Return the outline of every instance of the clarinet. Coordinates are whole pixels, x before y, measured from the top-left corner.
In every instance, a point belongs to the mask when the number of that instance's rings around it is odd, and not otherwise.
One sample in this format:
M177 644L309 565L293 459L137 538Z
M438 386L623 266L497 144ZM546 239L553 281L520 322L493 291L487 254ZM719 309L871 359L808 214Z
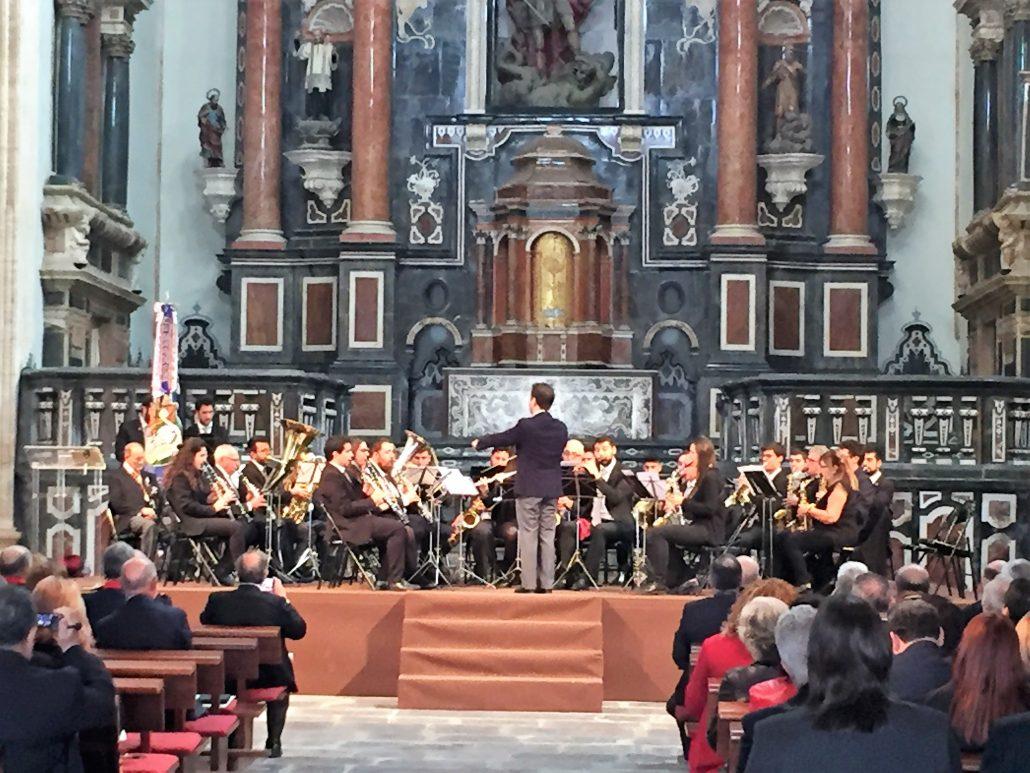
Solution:
M232 493L232 498L227 506L232 520L249 520L250 516L245 506L240 500L238 494L231 487L209 464L205 463L200 470L202 476L219 498L224 492Z

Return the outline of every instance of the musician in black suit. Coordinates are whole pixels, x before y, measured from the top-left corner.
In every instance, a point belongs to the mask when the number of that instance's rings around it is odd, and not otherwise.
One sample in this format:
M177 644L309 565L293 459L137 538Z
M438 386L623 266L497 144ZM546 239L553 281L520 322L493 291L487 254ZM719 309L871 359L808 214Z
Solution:
M777 497L772 512L776 512L786 499L788 490L789 476L783 466L785 451L782 445L776 442L769 442L761 446L759 461L767 479L776 492ZM762 512L764 496L751 494L751 504L742 506L741 518L753 519L753 524L739 533L732 547L740 553L763 549L763 529L759 520ZM773 553L774 559L783 536L783 530L777 529L774 533ZM737 482L738 487L747 481L742 473ZM780 571L774 571L775 576L780 576Z
M893 516L892 507L895 490L895 483L884 475L882 453L876 448L870 447L865 449L862 467L873 487L872 501L867 520L860 530L852 559L862 561L872 571L882 575L887 575L890 534Z
M192 638L185 611L157 598L157 575L155 566L149 559L139 556L128 560L122 567L121 584L127 600L123 606L99 622L93 631L99 647L109 649L138 650L184 650L190 648Z
M116 460L124 460L124 447L130 443L137 443L144 446L145 432L149 419L153 397L148 393L141 401L134 414L126 417L120 425L116 436L114 453Z
M212 455L216 447L229 443L227 433L214 422L215 414L213 401L207 397L196 400L192 424L183 431L183 440L197 437L201 438L207 447L209 455Z
M554 390L548 383L534 383L529 401L530 417L521 419L515 426L506 431L472 440L472 447L515 446L518 471L515 484L516 514L519 529L518 541L522 586L515 591L550 593L554 585L556 509L557 501L562 494L561 454L569 437L567 427L548 412L554 402Z
M232 517L228 509L234 497L234 492L228 488L220 494L212 491L211 487L201 474L201 470L208 461L208 452L204 440L195 437L186 440L164 474L168 501L179 519L181 532L188 536L221 536L227 538L230 555L234 560L245 552L248 538L247 523Z
M610 543L618 544L628 550L634 545L636 537L636 525L632 513L634 498L633 488L616 456L617 448L614 439L607 435L596 439L593 445L593 456L586 464L586 470L592 476L595 495L591 502L591 533L585 562L587 571L596 583L600 575L600 566ZM571 590L582 590L591 587L586 577L580 577L571 586Z
M648 534L647 553L652 579L640 589L646 592L654 592L662 588L676 588L686 579L687 569L681 549L720 545L725 538L723 483L716 467L714 446L708 438L703 436L695 439L677 461L680 493L667 492L664 504L666 518L677 509L682 510L683 522L672 521L651 529Z
M563 492L557 503L557 512L562 517L556 528L559 575L564 574L558 587L566 589L570 588L580 580L580 567L571 564L578 543L581 550L585 550L589 536L590 520L596 488L594 477L587 470L586 466L593 456L592 450L587 451L580 440L573 438L567 441L562 456L562 480Z
M112 725L115 694L111 677L99 659L84 651L79 643L80 633L69 624L69 618L63 617L56 622L55 641L61 652L61 667L49 668L31 663L37 630L37 617L29 594L21 587L3 586L0 590L0 736L0 764L7 773L36 773L40 771L57 771L61 773L81 773L84 769L78 743L79 731Z
M122 566L135 555L135 550L126 542L114 542L105 549L102 559L104 583L99 587L82 595L90 625L94 628L104 618L124 605L126 599L120 581Z
M289 704L289 693L297 691L293 667L285 643L286 639L302 639L306 633L306 621L290 603L278 577L272 580L270 592L263 591L262 585L268 578L269 556L263 552L252 550L244 554L236 563L239 587L231 592L212 592L200 617L201 624L239 627L274 626L279 628L282 641L282 659L279 664L260 664L258 679L248 682L249 688L286 687L288 691L283 699L266 703L268 734L266 745L271 757L282 756L281 737Z
M368 462L377 469L394 502L403 510L403 516L389 507L381 508L381 514L386 517L395 517L401 520L406 535L405 552L405 575L409 582L416 583L425 586L432 584L429 578L416 577L420 554L428 549L430 534L430 521L423 516L419 504L418 492L401 478L402 469L395 469L398 456L395 443L386 438L380 438L373 443Z
M403 579L407 536L402 523L398 520L381 514L385 501L380 493L363 483L360 470L353 465L355 456L352 440L334 435L325 442L325 453L328 461L314 496L315 503L324 508L341 539L352 547L359 547L374 543L379 549L383 575L379 578L389 589L407 590L415 588Z
M139 537L140 550L150 558L154 557L157 537L164 498L155 476L144 469L146 464L144 448L140 443L130 442L124 448L122 464L108 475L108 507L114 519L115 536L131 532Z

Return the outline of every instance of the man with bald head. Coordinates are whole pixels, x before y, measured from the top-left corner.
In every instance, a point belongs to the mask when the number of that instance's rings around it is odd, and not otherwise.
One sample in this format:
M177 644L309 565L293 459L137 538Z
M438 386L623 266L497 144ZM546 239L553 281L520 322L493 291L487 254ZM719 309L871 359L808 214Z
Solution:
M19 545L13 545L0 551L0 577L7 583L13 585L23 585L31 563L31 553L26 547Z
M109 649L142 650L168 649L173 650L190 649L191 635L185 612L162 599L157 599L157 573L153 562L141 555L124 562L121 574L121 584L126 600L122 607L103 619L93 628L98 647Z
M154 557L160 514L163 507L163 495L155 477L144 469L146 463L144 449L140 443L130 442L124 446L122 464L109 475L107 484L109 492L108 507L114 519L116 535L135 535L139 540L140 550L150 558Z

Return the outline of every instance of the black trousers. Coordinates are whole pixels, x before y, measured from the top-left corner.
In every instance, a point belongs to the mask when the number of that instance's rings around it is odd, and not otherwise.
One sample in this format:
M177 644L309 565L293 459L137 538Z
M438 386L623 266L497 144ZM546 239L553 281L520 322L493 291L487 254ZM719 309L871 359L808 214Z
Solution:
M791 567L785 561L785 541L789 532L778 528L773 534L773 572L774 576L794 583ZM762 547L762 530L759 525L740 533L731 548L735 554L739 555L752 550L761 551Z
M600 567L610 543L617 543L624 546L628 545L631 549L635 539L635 524L630 521L605 521L592 527L585 563L588 571L595 581L600 583Z
M402 523L395 518L379 516L372 516L371 532L372 540L379 550L381 567L381 579L389 583L394 583L400 581L404 575L408 538L407 531Z
M687 525L668 524L648 530L646 554L656 582L670 588L675 587L688 579L688 571L682 552L682 548L694 548L713 544L709 529L700 525Z
M576 548L577 540L578 522L575 518L571 520L562 520L557 526L556 532L557 536L559 564L559 572L564 570L568 563L571 559Z
M418 567L420 553L428 550L428 545L431 525L429 521L420 514L409 514L409 524L403 529L407 534L407 540L405 548L405 574L409 577L414 574Z
M267 746L271 746L272 743L281 743L281 736L285 725L286 717L289 705L289 692L281 700L269 702L266 705L267 737Z
M202 519L202 530L200 536L218 536L227 538L230 555L233 561L245 553L249 544L257 544L259 540L257 524L229 518L214 517Z
M791 532L783 542L782 552L786 566L793 572L796 585L812 583L813 587L821 587L833 579L833 552L837 546L831 534L821 530ZM815 576L810 573L806 560L806 554L813 554L817 556L815 563Z

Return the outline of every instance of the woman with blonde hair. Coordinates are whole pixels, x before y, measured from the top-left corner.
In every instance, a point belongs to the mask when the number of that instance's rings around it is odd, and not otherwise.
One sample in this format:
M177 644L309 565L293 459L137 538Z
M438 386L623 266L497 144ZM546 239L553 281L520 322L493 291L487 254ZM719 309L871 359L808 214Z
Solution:
M38 614L60 614L68 620L70 625L77 626L79 645L88 652L92 652L94 648L94 641L85 606L79 587L73 580L52 575L41 579L32 591L33 604ZM37 632L37 649L50 649L51 645L55 646L48 629L42 629Z

